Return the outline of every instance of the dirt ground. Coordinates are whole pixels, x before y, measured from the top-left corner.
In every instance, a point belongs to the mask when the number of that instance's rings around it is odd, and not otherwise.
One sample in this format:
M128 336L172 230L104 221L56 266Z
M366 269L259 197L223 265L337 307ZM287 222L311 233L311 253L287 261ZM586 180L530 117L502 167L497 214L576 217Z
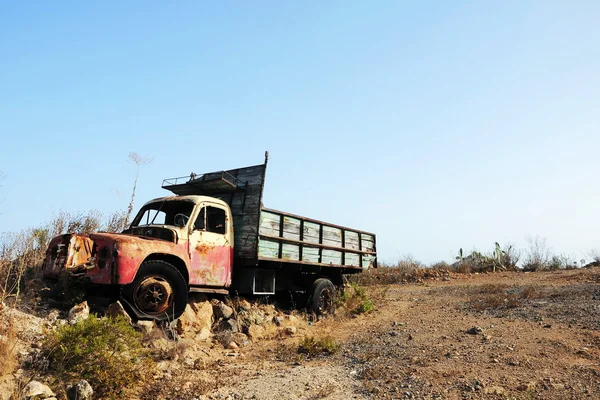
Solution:
M302 327L296 336L286 339L261 341L233 353L224 352L210 367L202 370L183 370L162 387L160 396L175 398L220 399L504 399L561 399L600 398L600 267L580 270L526 273L514 272L474 275L453 275L449 281L427 281L423 283L367 287L377 307L374 312L354 318L332 318ZM295 356L293 350L302 336L320 336L330 335L343 345L336 355L304 359ZM197 382L204 382L203 395L198 394Z

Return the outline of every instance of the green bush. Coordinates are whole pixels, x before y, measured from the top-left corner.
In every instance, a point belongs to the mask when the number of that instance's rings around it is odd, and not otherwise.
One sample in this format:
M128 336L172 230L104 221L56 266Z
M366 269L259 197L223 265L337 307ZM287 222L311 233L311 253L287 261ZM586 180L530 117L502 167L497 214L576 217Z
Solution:
M115 318L98 318L92 316L71 326L67 325L50 334L43 346L43 352L50 362L50 368L55 377L65 381L77 379L87 379L96 393L104 398L116 398L125 397L129 389L140 382L142 378L152 365L147 352L142 345L142 335L134 330L123 316Z
M368 313L374 310L375 306L373 302L370 298L365 298L360 301L360 302L357 307L353 310L353 313L358 314Z

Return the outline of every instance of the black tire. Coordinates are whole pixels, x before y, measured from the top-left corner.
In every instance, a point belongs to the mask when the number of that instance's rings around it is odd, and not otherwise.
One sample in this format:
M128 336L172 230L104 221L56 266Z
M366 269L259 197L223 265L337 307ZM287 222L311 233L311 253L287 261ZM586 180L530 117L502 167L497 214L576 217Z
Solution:
M315 280L311 288L310 295L308 302L308 309L318 315L324 315L333 314L335 310L335 303L336 289L332 282L328 279L320 278Z
M124 286L121 292L121 296L137 319L149 319L159 321L171 321L177 318L184 312L188 299L188 287L184 277L172 264L159 260L153 260L142 263L134 280L131 284Z

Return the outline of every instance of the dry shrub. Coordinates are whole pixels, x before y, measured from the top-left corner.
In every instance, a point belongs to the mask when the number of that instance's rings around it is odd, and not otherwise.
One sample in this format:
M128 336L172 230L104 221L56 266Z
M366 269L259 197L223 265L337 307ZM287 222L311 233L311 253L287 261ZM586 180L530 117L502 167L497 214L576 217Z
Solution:
M334 382L329 381L321 386L314 395L308 398L311 399L323 399L328 397L333 394L337 391L337 387Z
M306 354L299 353L297 345L284 344L280 344L275 348L274 355L276 360L282 362L290 364L299 364L303 362L306 358Z
M0 316L2 323L0 326L0 360L3 360L0 364L0 377L13 372L17 365L17 332L10 309L5 309L1 311L5 314Z
M298 353L305 354L309 357L313 357L321 355L329 355L334 354L338 352L341 346L333 337L329 336L319 337L312 336L308 336L302 339L298 347Z

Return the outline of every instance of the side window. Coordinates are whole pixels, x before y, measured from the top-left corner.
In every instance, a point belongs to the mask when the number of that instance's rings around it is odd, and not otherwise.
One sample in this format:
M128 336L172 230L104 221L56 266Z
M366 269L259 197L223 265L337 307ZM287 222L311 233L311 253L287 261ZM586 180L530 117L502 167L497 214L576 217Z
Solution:
M206 208L203 207L200 211L194 225L194 230L204 230L205 228L205 212Z
M222 234L226 234L226 214L225 210L209 206L205 209L207 209L207 231Z

